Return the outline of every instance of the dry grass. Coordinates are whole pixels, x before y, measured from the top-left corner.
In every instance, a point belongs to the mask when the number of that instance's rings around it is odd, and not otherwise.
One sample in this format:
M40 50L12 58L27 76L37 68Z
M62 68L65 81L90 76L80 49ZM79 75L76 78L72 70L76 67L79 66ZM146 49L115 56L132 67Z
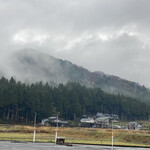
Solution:
M61 136L66 137L66 141L69 142L75 143L94 144L100 144L111 145L112 131L111 129L88 128L71 128L67 127L69 128L59 128L58 131L58 136ZM114 145L120 145L139 146L143 146L150 147L150 131L141 131L121 130L113 130L114 132ZM16 125L18 126L0 126L0 140L4 140L23 141L32 141L33 137L33 135L34 127L28 126L20 126ZM36 130L36 141L41 142L54 142L56 128L52 127L37 127Z

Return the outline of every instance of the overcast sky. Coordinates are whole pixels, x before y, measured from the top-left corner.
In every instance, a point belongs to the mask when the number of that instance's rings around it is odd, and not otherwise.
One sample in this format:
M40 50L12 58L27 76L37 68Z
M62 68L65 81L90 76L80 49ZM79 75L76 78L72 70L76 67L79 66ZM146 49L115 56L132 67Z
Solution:
M150 12L150 0L0 0L0 51L1 53L0 58L18 49L29 48L37 49L55 57L68 60L75 64L85 67L90 71L102 71L108 74L116 75L129 80L137 82L150 88Z

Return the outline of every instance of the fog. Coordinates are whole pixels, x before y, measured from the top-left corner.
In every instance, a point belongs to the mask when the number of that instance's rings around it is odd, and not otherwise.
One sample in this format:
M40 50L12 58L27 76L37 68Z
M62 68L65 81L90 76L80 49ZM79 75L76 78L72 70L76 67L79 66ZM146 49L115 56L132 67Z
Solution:
M29 0L0 0L0 53L1 51L0 60L0 75L9 76L15 76L20 79L25 77L11 67L11 59L13 62L13 55L16 51L24 49L26 53L26 48L31 48L58 58L71 61L73 63L86 68L91 71L102 71L108 74L116 75L126 79L140 83L150 87L150 78L149 80L150 72L150 32L149 27L150 21L149 17L150 11L150 1L146 0L117 0L113 1L109 0L62 0ZM40 78L42 77L37 75L33 78ZM33 73L31 69L27 74ZM16 64L16 69L18 64Z

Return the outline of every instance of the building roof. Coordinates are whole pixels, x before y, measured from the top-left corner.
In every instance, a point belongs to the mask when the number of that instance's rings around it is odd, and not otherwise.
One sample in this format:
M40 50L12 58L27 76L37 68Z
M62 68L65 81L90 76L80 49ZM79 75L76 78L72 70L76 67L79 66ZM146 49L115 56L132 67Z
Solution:
M110 117L110 114L106 114L105 112L104 116L106 117Z
M104 114L102 113L97 112L96 117L104 117Z
M58 118L54 116L47 118L50 120L56 120Z
M94 119L92 118L82 118L80 121L83 123L94 123Z
M59 123L64 124L68 124L68 122L66 121L62 121Z
M129 124L139 124L136 122L129 122Z
M118 117L118 115L116 114L111 114L112 117L116 117L114 116Z
M102 122L110 119L108 118L110 117L100 117L98 118L94 121Z

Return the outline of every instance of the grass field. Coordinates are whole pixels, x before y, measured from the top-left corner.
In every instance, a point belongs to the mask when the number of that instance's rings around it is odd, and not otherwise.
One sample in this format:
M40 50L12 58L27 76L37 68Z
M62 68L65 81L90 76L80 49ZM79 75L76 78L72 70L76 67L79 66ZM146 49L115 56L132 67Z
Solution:
M63 127L58 129L58 136L61 136L65 137L67 143L68 142L75 143L92 144L111 145L112 135L112 130L110 129L89 128L80 128L82 127L74 128L68 128L70 127L65 128ZM146 147L150 147L150 131L143 131L141 130L139 131L125 130L121 130L115 129L117 130L113 130L114 134L114 145L133 146ZM0 125L0 140L23 141L32 141L33 139L33 135L34 127L17 125L16 126L10 125ZM36 130L36 142L54 142L55 136L56 128L52 127L37 127Z

